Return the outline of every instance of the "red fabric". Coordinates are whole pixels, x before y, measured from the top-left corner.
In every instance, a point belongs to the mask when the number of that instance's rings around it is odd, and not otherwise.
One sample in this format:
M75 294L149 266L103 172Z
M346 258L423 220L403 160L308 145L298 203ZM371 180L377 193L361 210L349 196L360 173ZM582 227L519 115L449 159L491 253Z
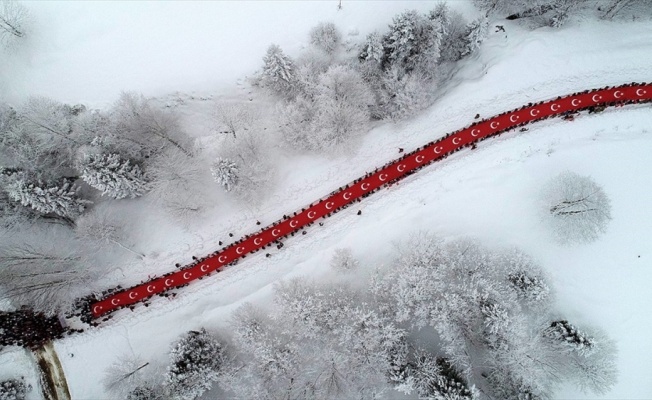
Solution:
M96 318L122 307L136 303L158 293L183 285L208 274L274 241L301 230L308 224L321 218L341 207L356 201L362 196L380 188L387 183L401 179L418 168L433 162L452 152L481 139L521 125L537 121L549 116L585 109L597 105L608 105L613 102L630 101L652 101L652 85L641 85L637 84L573 95L540 103L481 121L440 140L401 157L371 174L319 201L294 217L274 223L238 243L227 246L215 255L194 266L170 274L113 294L102 300L91 304L92 316Z

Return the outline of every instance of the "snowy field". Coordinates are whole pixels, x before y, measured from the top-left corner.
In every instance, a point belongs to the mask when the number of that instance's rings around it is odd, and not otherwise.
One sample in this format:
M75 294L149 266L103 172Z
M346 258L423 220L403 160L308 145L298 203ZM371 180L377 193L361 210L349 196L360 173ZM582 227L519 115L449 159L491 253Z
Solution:
M652 248L652 192L649 188L652 113L649 105L620 108L566 122L556 118L531 126L527 133L511 133L480 143L476 150L464 150L375 195L325 221L325 227L312 227L307 235L289 240L284 249L268 259L258 253L223 273L187 287L174 301L154 300L152 307L120 312L104 327L56 343L74 400L108 398L100 383L106 367L123 354L133 352L148 360L166 362L168 345L183 332L201 327L227 331L230 312L246 301L267 302L274 282L303 274L318 280L337 279L327 265L335 248L351 247L363 266L360 279L376 266L391 263L391 244L418 230L427 230L448 238L471 236L492 248L516 246L534 257L551 275L559 303L557 308L576 323L602 327L618 344L620 381L604 399L652 399L652 344L648 339L652 324L650 291ZM332 20L346 33L357 29L361 36L388 23L392 15L411 7L424 12L432 7L432 2L344 2L344 8L337 12L335 0L326 2L154 3L29 3L39 24L38 52L12 55L10 75L0 77L0 84L7 99L19 99L26 94L43 94L59 100L101 106L113 102L121 90L135 90L166 102L174 91L187 100L177 107L189 132L198 137L205 135L210 101L189 98L193 92L215 97L236 91L234 82L255 70L269 42L276 42L293 54L304 44L307 30L321 20ZM184 232L146 210L129 208L124 213L141 215L133 238L152 252L146 265L135 266L126 283L169 270L172 264L215 250L217 238L224 240L230 231L239 236L255 230L255 221L271 222L397 156L398 146L409 150L472 122L476 112L485 117L531 102L589 88L652 79L652 25L643 23L573 21L559 30L544 28L532 32L503 21L507 33L491 33L478 54L464 62L435 105L413 120L378 126L354 144L349 154L330 158L289 157L281 159L280 187L258 208L225 203L200 229ZM590 245L562 248L548 236L537 215L538 190L546 180L566 169L595 178L612 200L613 218L605 235ZM3 370L30 371L30 360L5 351L1 356ZM558 393L558 398L590 398L570 387Z

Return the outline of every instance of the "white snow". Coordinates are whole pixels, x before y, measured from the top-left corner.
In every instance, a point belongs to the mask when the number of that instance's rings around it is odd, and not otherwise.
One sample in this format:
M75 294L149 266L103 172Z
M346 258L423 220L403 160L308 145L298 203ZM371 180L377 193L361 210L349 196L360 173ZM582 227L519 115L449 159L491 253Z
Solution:
M517 246L533 256L551 274L561 312L577 325L601 326L618 342L620 381L604 398L652 398L652 342L648 340L652 322L650 290L652 250L652 193L649 181L652 115L650 105L613 109L567 122L555 118L532 126L527 133L510 133L479 143L477 150L464 150L326 220L324 227L313 226L306 236L295 237L269 259L259 252L227 271L187 287L174 300L160 299L133 312L121 311L101 328L55 343L74 399L107 398L100 383L104 369L123 353L133 351L149 361L165 362L169 345L184 331L201 327L227 331L230 312L244 301L268 302L272 283L292 276L308 275L317 279L335 279L328 263L335 249L349 246L361 261L360 275L391 261L391 244L422 228L446 237L473 236L492 247ZM389 23L394 14L407 8L430 9L432 2L345 2L342 11L336 11L336 2L71 3L28 3L42 23L38 32L52 41L34 45L42 51L31 54L28 62L16 55L12 63L26 67L0 79L12 99L27 93L47 95L62 101L101 105L113 101L121 90L133 90L156 96L175 91L212 93L258 68L268 43L277 42L293 56L307 40L308 29L319 21L332 20L345 32L357 28L362 36ZM222 204L199 229L183 233L171 222L145 211L146 202L124 207L127 216L139 209L143 214L134 220L134 241L159 254L126 272L126 283L169 270L172 263L215 250L218 239L226 240L228 231L240 236L256 230L255 221L269 223L397 156L397 147L411 149L472 122L476 112L484 117L539 100L589 88L635 81L649 81L652 76L652 25L643 23L611 23L588 21L571 23L560 30L543 28L532 32L504 22L507 33L492 33L476 56L464 62L435 105L414 120L379 126L353 144L349 154L325 158L288 156L280 160L279 189L257 209L236 204L216 189L206 192ZM566 169L591 177L604 187L612 202L613 219L606 234L593 244L568 248L557 245L544 229L536 210L538 190L547 179ZM208 101L190 98L178 107L191 134L206 135ZM592 398L569 386L557 394L558 398ZM6 351L0 359L8 363Z

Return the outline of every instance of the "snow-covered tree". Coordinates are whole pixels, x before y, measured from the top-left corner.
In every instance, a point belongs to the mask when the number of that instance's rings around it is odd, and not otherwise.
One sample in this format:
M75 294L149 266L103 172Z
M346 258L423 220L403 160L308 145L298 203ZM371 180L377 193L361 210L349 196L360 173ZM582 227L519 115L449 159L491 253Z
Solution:
M603 189L588 176L584 176L568 171L560 174L549 181L544 187L542 192L543 212L547 220L560 243L570 244L575 243L586 243L596 240L600 234L606 231L607 224L611 218L611 207L609 199Z
M454 62L460 60L466 54L468 29L469 24L459 12L451 11L447 16L443 37L441 43L441 52L440 61Z
M410 241L411 245L399 246L398 258L382 279L377 279L372 286L378 304L401 323L410 325L417 329L433 329L440 344L439 350L459 374L451 377L449 387L470 389L472 385L485 388L494 398L549 398L561 382L571 382L599 394L614 384L613 373L614 353L607 347L599 352L594 345L589 352L581 352L565 343L569 338L578 343L573 328L556 324L545 326L545 320L550 311L549 290L541 271L519 252L490 252L472 241L457 241L448 243L427 234L419 234ZM399 387L405 389L416 388L414 379L408 372ZM436 373L430 373L432 382L442 382ZM436 369L435 358L430 358L430 369Z
M397 121L409 118L432 104L432 94L434 91L433 83L426 77L420 74L416 73L401 76L400 71L395 68L391 68L384 73L380 78L381 86L379 96L379 103L374 111L375 117L382 119L390 119Z
M211 167L211 173L215 181L227 191L231 191L238 183L239 178L238 175L238 167L236 163L228 159L221 158L217 158L213 163Z
M315 100L317 110L313 123L313 127L308 146L313 149L333 148L346 142L352 135L361 131L370 119L369 106L373 101L372 92L356 71L348 67L340 66L333 66L324 74L320 77Z
M278 45L272 44L268 49L266 54L263 59L264 65L261 72L260 81L261 85L284 97L293 97L298 89L298 75L296 67L294 63L290 57L286 55Z
M434 70L440 55L440 45L442 30L439 19L432 20L412 10L400 14L393 19L389 32L384 38L383 42L384 54L384 69L394 67L408 73L417 70L423 74L434 75Z
M330 264L333 269L339 272L349 272L358 268L359 266L359 261L354 257L352 252L350 248L342 248L340 249L336 249L331 260Z
M138 386L127 394L126 400L163 400L165 399L164 395L161 390L157 387L147 386Z
M379 64L382 62L384 56L383 37L379 32L373 32L368 35L357 58L361 61L368 61L373 62Z
M188 157L192 156L190 139L180 128L177 115L170 111L165 111L155 106L143 96L135 93L122 93L119 99L110 110L109 117L112 123L110 131L111 139L115 146L127 154L137 151L147 156L165 153L167 149L172 149L180 152Z
M27 395L32 389L31 385L25 383L23 378L19 379L13 379L5 380L0 382L0 400L25 400Z
M13 0L0 0L0 46L10 46L15 39L24 37L26 33L25 30L25 24L30 15L27 8L17 1Z
M25 206L28 206L42 214L55 214L68 219L72 220L84 212L87 205L93 202L79 198L77 194L78 188L73 183L68 180L64 180L60 184L48 185L42 182L29 182L24 179L20 178L7 185L6 189L9 197Z
M465 46L461 56L471 54L477 50L485 39L487 35L488 25L488 19L485 17L480 17L469 24L467 28L467 32L465 38Z
M602 18L611 19L619 17L623 18L632 17L650 18L652 15L652 3L646 0L611 0L606 6L602 6L598 9L602 12Z
M199 331L190 331L184 335L174 344L170 353L171 364L168 368L165 377L165 385L173 399L192 400L197 398L212 387L213 382L217 379L224 360L223 346L216 339L203 328Z
M441 400L472 400L478 398L477 392L474 387L470 387L466 381L462 376L446 358L438 358L427 352L422 350L417 354L415 363L408 368L408 380L411 387L415 389L420 398L436 399Z
M328 54L333 54L342 41L342 36L334 23L328 22L322 22L310 30L310 43Z
M128 160L124 160L117 154L97 154L92 153L84 155L80 163L81 178L88 184L94 188L101 191L102 195L106 195L115 199L133 198L141 196L149 190L149 186L147 178L138 165L133 164Z

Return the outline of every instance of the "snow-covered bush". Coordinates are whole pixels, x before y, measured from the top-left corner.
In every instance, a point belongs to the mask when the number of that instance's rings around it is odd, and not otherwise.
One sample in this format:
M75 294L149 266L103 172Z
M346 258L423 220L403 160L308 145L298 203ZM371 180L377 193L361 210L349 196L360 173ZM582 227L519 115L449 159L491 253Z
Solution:
M334 24L330 22L322 22L310 30L310 43L328 54L334 53L337 48L341 43L342 39L342 35Z
M544 187L541 195L543 208L542 212L546 221L550 225L557 240L561 243L565 244L586 243L595 241L602 233L606 232L607 225L611 217L611 207L609 199L603 189L589 177L566 171L551 179Z
M32 389L31 385L25 383L23 379L19 380L15 379L11 379L0 382L0 400L25 400L26 396Z
M211 173L215 181L227 191L231 191L238 182L238 168L235 162L228 159L221 158L217 158L213 163L211 167Z
M272 44L268 49L266 54L263 59L264 65L260 75L260 82L261 86L268 88L280 96L290 98L294 96L298 89L298 78L297 69L294 63L290 57L286 55L278 45Z
M331 267L335 270L339 272L349 272L358 268L359 266L359 261L354 257L350 248L344 248L340 249L336 249L330 263Z
M117 154L91 154L84 155L80 163L81 178L89 185L96 189L101 191L102 195L106 195L115 199L133 198L141 196L149 190L149 186L147 178L138 165L133 164L128 160L124 160Z
M201 396L205 391L210 389L219 375L224 359L223 348L219 341L203 328L199 331L190 331L184 335L174 344L170 353L171 364L168 368L165 377L165 386L173 399L186 400L192 400Z

